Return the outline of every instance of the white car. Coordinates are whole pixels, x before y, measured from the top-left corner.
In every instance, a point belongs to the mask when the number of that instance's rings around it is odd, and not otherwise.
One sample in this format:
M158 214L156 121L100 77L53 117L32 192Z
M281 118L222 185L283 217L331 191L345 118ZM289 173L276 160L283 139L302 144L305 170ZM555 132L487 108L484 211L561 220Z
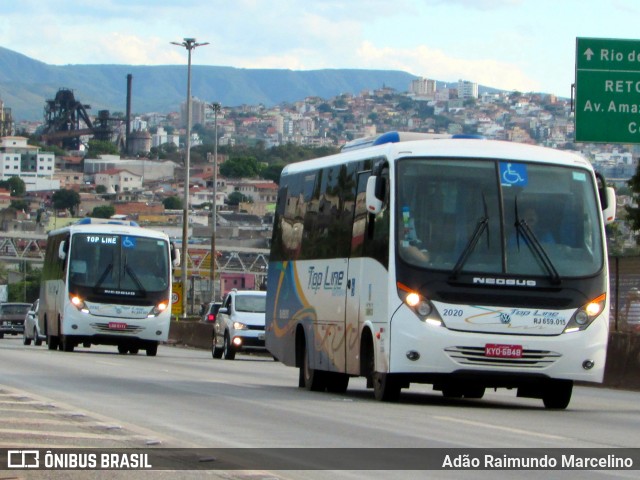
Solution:
M266 291L234 290L228 293L221 307L218 311L214 325L212 343L212 354L214 358L223 358L233 360L237 352L253 350L258 351L266 351L265 342L265 323Z
M26 315L24 320L23 343L25 345L30 345L33 340L35 346L40 346L46 337L40 333L38 322L38 318L39 298L32 305Z

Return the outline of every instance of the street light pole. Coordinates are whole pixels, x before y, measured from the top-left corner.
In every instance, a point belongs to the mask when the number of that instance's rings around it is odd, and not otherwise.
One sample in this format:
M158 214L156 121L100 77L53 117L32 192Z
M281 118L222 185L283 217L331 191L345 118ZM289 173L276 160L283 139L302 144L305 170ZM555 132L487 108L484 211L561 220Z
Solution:
M187 100L186 108L187 122L185 149L186 147L184 192L183 209L182 253L181 279L182 287L182 300L183 318L187 318L187 308L188 304L187 299L188 245L189 204L189 190L191 129L192 118L191 117L191 52L197 47L207 45L209 42L197 43L195 38L184 38L182 42L171 42L171 44L177 45L186 48L188 52Z
M217 128L217 116L221 109L220 103L213 103L211 107L214 113L214 145L213 168L213 200L212 223L211 246L211 257L210 276L212 295L212 301L216 301L215 280L215 270L216 252L215 248L216 244L217 205L216 199L217 193L217 168L218 164L217 159L218 135Z

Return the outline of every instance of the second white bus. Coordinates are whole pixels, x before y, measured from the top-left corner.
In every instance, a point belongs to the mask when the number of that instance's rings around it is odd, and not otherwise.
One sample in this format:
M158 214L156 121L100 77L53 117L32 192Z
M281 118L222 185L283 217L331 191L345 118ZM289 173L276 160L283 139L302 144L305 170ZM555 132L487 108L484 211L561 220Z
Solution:
M167 340L170 326L172 286L172 267L179 265L179 252L164 233L140 227L128 221L85 219L76 224L50 232L48 236L40 295L38 319L40 331L45 335L49 350L59 349L70 353L77 346L89 347L93 344L115 345L121 354L135 354L144 349L148 356L155 356L159 343Z
M475 139L438 139L402 141L399 135L387 135L383 142L358 142L366 148L349 148L337 155L288 165L281 175L268 274L266 347L281 362L299 368L299 386L314 390L345 391L352 376L365 376L377 399L394 401L413 382L428 383L448 398L481 398L487 388L516 388L518 396L542 399L547 408L565 409L570 401L574 381L601 382L604 374L609 322L608 269L604 225L615 215L615 194L595 172L589 162L577 154L521 144Z

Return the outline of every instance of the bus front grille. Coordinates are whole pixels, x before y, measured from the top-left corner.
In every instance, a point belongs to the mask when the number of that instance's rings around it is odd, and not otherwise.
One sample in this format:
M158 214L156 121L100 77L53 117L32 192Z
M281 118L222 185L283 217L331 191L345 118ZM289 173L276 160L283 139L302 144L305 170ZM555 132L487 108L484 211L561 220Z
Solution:
M490 357L485 355L485 349L481 347L456 346L446 348L445 351L450 358L461 365L474 365L488 367L522 367L534 369L539 369L544 368L552 364L562 356L558 353L544 350L523 350L520 358L508 358Z

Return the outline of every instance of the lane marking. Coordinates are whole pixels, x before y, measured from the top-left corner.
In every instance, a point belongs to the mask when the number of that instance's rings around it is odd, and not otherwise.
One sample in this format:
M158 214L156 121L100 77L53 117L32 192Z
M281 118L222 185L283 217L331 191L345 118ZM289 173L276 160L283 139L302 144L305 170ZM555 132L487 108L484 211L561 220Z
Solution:
M566 437L541 433L510 427L498 426L485 423L445 416L434 416L433 418L441 420L469 425L483 428L484 429L489 429L508 432L519 435L524 435L532 437L538 437L547 439L562 440L570 440Z

